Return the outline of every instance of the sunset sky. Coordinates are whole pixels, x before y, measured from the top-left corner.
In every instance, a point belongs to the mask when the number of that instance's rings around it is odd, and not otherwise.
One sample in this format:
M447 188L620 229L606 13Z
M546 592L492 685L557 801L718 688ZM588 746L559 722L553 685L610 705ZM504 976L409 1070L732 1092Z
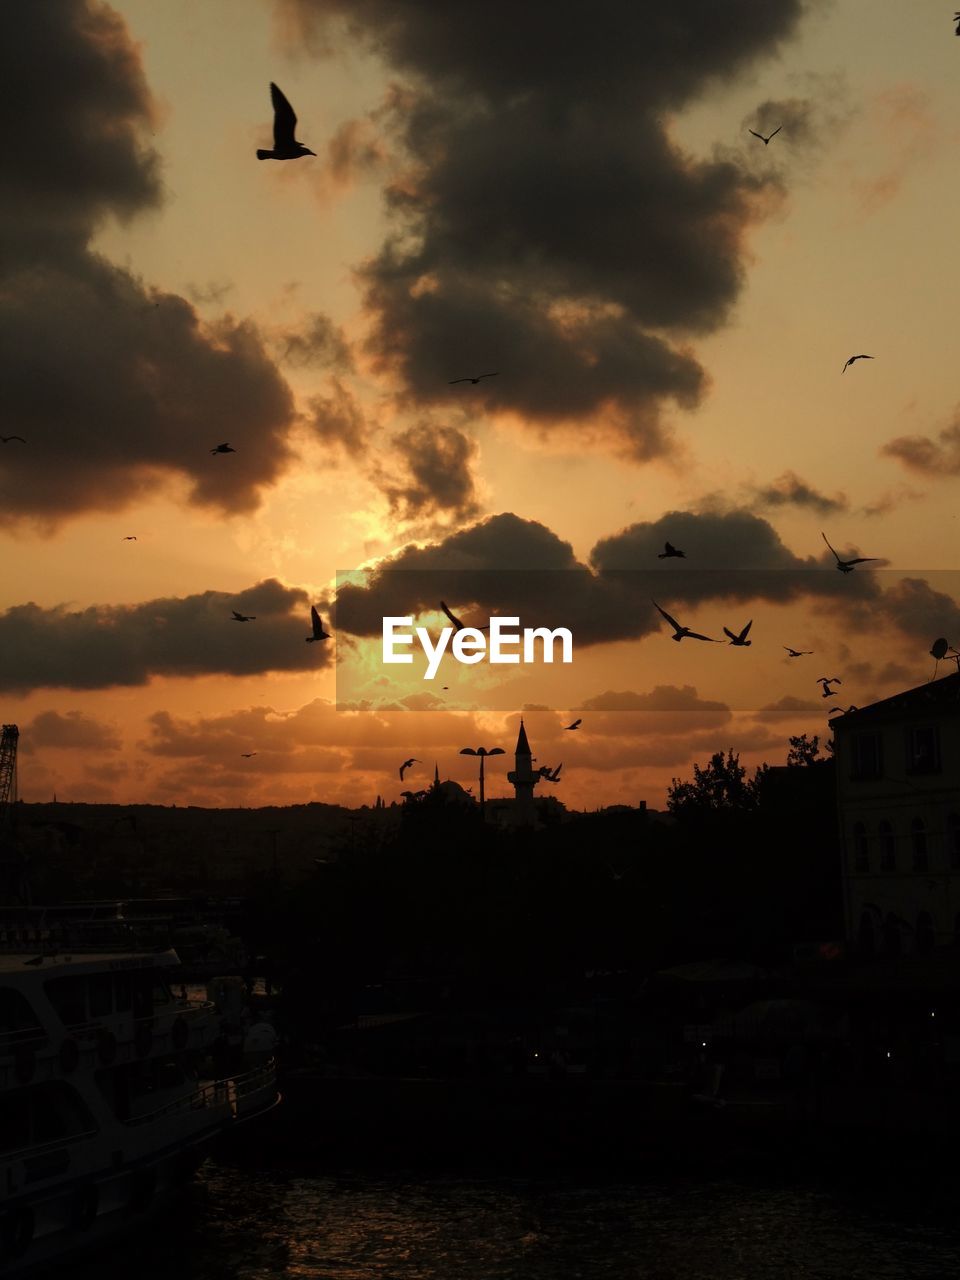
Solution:
M691 0L682 7L628 0L523 7L497 0L126 0L49 0L5 12L3 163L0 178L0 435L24 437L0 445L0 719L20 725L22 798L225 805L390 801L433 774L474 782L461 746L513 746L521 710L538 762L565 767L553 794L572 807L664 801L668 781L729 746L747 763L783 763L791 733L826 733L829 705L864 704L930 678L938 635L960 647L957 496L960 479L960 391L955 343L960 56L950 5ZM406 611L436 632L441 598L470 622L498 613L574 630L574 664L494 677L490 668L446 666L434 684L379 668L379 641L356 621ZM255 149L271 145L271 80L291 99L310 158L258 162ZM651 599L689 626L716 638L753 620L750 649L672 640ZM843 556L880 556L881 565L838 574L821 530ZM332 625L335 641L306 645L312 602ZM507 794L506 766L490 765L487 794ZM817 677L842 677L837 699L822 700ZM400 784L396 766L410 755L424 761ZM687 558L658 561L667 539ZM497 370L478 386L451 379ZM815 654L789 660L784 644Z

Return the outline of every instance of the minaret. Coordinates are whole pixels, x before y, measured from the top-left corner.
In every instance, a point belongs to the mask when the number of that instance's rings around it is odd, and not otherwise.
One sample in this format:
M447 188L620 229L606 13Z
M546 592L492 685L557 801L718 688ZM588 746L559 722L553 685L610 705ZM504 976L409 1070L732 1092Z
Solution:
M515 769L507 774L507 780L515 786L514 821L516 825L527 826L534 825L536 821L534 805L534 787L540 779L540 774L532 769L532 756L522 718L515 753Z

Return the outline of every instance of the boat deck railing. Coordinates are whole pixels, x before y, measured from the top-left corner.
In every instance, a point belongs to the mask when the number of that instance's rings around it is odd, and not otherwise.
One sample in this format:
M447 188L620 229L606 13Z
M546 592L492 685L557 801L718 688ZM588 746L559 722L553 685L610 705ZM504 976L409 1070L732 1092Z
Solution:
M237 1118L240 1100L268 1086L276 1081L276 1063L274 1058L265 1063L242 1074L213 1081L206 1081L190 1094L183 1096L149 1112L128 1119L124 1123L129 1126L151 1123L166 1116L183 1112L227 1105L233 1118Z

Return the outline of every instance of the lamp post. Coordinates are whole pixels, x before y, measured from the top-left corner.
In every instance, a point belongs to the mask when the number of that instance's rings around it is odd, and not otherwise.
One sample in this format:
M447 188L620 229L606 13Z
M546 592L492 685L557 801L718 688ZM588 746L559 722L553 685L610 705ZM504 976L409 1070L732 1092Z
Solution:
M460 754L480 756L480 772L479 777L481 822L485 820L484 766L484 759L489 756L504 754L503 749L498 747L487 749L483 747L475 748L464 748L460 750Z

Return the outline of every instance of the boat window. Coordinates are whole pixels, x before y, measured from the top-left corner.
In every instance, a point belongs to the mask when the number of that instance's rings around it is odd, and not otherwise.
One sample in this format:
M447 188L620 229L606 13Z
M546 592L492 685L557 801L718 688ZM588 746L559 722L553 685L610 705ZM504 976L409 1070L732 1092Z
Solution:
M40 1024L28 1001L21 991L8 987L0 987L0 1037L26 1030L38 1029Z
M170 1004L173 999L172 994L165 980L161 976L154 977L153 990L153 1002L154 1006L161 1006Z
M128 973L117 973L115 977L115 1007L117 1012L127 1012L132 1008L133 996L133 990L132 975Z
M84 976L74 975L49 980L45 984L45 991L52 1005L64 1024L68 1026L82 1023L87 1020L86 1003L86 985Z
M113 990L114 982L112 973L97 973L89 975L88 979L89 987L89 1010L91 1018L96 1018L108 1016L113 1013Z
M0 1152L16 1151L30 1145L29 1111L23 1104L22 1094L18 1091L6 1091L0 1094Z

